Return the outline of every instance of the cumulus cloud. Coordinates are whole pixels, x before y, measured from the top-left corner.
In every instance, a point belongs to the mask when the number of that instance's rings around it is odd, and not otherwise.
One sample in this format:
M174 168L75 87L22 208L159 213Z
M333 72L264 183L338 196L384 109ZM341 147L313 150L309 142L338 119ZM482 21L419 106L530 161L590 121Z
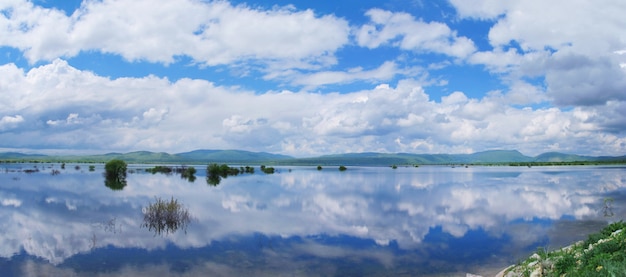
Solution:
M508 95L495 91L480 99L470 97L459 91L444 97L440 102L431 100L420 80L402 79L396 86L378 85L370 89L346 93L270 92L261 94L230 87L219 86L207 81L195 79L181 79L175 82L153 76L112 79L74 68L61 59L49 64L0 78L0 82L21 89L1 92L13 96L6 99L4 115L0 121L3 129L12 131L0 133L2 147L131 151L137 149L178 152L201 148L224 149L236 148L304 156L331 153L374 151L389 152L463 153L498 148L514 148L528 154L538 154L558 142L561 150L575 152L583 146L590 153L620 153L625 139L617 135L625 119L622 102L613 101L609 109L581 108L565 111L555 108L534 108L521 106L544 94L532 85L520 83ZM4 65L0 70L15 69L15 65Z
M623 153L626 92L626 39L620 30L626 23L618 12L623 4L609 1L603 6L585 2L479 1L472 4L451 0L459 20L482 20L493 23L486 37L490 45L480 47L445 22L427 21L405 12L396 12L375 8L365 11L366 23L353 25L347 19L286 6L266 9L220 1L175 0L155 6L153 1L86 1L70 14L22 0L14 0L0 5L0 45L16 48L33 64L24 67L11 63L0 65L0 148L69 148L124 151L142 149L177 152L200 148L233 148L274 152L301 156L345 152L375 151L388 152L470 152L498 148L517 148L528 154L538 154L548 149L590 154ZM260 71L255 77L268 89L251 90L219 84L219 77L171 79L152 75L112 78L74 67L66 60L86 52L109 53L131 61L148 61L162 67L184 59L197 69L207 67ZM436 73L459 71L480 64L504 85L477 96L461 90L434 96L431 77L445 86L448 77ZM386 56L368 64L343 65L337 58L345 47L374 51L394 49L396 56ZM427 64L420 59L424 56L438 56ZM335 86L346 86L334 92L323 89ZM360 88L350 87L358 81Z
M624 101L626 85L626 73L622 66L624 59L619 51L626 48L626 36L622 30L626 21L622 15L626 7L622 1L606 1L601 4L582 1L509 1L503 2L486 0L469 3L465 1L451 1L461 18L475 18L494 21L494 25L490 29L488 37L493 49L477 52L470 57L469 62L485 65L489 71L500 74L505 73L505 79L542 78L545 82L546 95L558 106L579 106L604 105L613 100Z
M546 81L548 85L547 93L554 98L555 103L561 105L602 105L612 100L626 101L626 71L621 68L617 60L608 56L595 57L572 53L568 51L560 51L552 56L547 65Z
M62 11L40 7L28 0L8 2L1 6L0 27L1 36L0 44L20 49L31 63L53 60L58 57L73 57L81 52L94 51L119 55L130 61L142 60L167 64L174 63L179 56L189 56L197 63L207 65L235 64L247 60L276 63L286 67L308 67L335 63L334 52L348 41L349 27L346 21L330 15L318 17L310 10L298 11L289 7L280 7L270 10L261 10L242 5L234 6L225 1L209 1L176 0L157 4L153 1L85 1L78 10L67 17Z
M392 80L395 76L405 72L412 71L407 69L403 70L398 68L398 66L395 62L387 61L376 68L371 70L365 70L360 67L350 69L346 71L320 71L308 74L290 74L286 77L292 79L291 83L297 85L302 85L306 87L315 87L332 84L337 84L352 83L356 81L363 81L373 83L378 83Z
M428 52L445 54L454 57L463 58L475 51L475 47L473 41L467 37L459 36L444 23L436 22L424 22L421 20L416 20L411 14L400 12L396 13L379 9L371 9L365 13L370 18L371 22L360 27L356 32L356 38L358 45L370 48L375 48L388 43L403 49L421 52Z
M0 120L0 130L5 130L10 128L14 128L20 123L24 121L24 118L20 115L16 115L14 116L3 116Z

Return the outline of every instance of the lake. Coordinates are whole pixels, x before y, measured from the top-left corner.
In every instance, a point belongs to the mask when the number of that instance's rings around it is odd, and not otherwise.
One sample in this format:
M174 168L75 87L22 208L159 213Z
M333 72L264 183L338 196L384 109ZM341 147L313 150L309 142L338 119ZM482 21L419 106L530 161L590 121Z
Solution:
M197 179L192 182L175 175L153 174L140 170L146 166L130 165L126 186L114 190L104 185L103 165L96 165L94 172L83 164L67 164L63 170L59 164L0 164L0 276L147 276L465 276L466 272L490 276L507 266L527 257L539 247L552 250L586 238L589 233L598 231L609 222L623 220L626 200L626 166L526 167L457 167L435 166L405 167L350 167L343 172L329 166L320 171L313 167L276 167L276 174L264 174L257 167L255 173L227 177L216 186L206 183L206 165L198 165ZM143 210L158 199L175 200L187 210L192 219L186 227L159 233L144 226Z

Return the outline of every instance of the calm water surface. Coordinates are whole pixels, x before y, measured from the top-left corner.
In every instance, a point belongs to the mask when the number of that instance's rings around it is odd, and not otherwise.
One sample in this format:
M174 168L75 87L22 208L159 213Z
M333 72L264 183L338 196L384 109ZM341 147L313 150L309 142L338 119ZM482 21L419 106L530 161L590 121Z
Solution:
M86 165L68 165L62 170L59 164L0 164L0 276L7 276L147 276L465 276L466 272L489 275L527 256L539 247L555 249L585 238L609 222L624 219L626 195L626 167L449 167L423 166L418 168L350 167L344 173L328 166L319 172L313 167L277 167L278 172L271 175L260 173L227 177L217 186L207 185L202 165L193 183L178 176L137 172L128 175L127 185L118 191L105 186L102 164L91 173ZM157 198L168 199L173 197L186 207L194 219L186 229L160 235L142 226L143 218L142 209ZM22 170L36 167L41 171L28 174ZM52 169L60 170L60 174L52 176Z

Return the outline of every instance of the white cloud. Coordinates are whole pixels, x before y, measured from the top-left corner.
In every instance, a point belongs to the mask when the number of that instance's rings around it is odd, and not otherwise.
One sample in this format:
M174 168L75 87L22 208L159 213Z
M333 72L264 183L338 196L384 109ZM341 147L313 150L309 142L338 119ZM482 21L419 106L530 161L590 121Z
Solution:
M71 67L64 60L57 61L23 72L0 77L0 82L14 89L6 99L1 127L12 132L0 133L1 147L26 148L66 148L108 151L148 150L178 152L204 148L255 150L303 156L333 153L372 151L391 152L462 153L496 148L517 149L527 154L539 154L558 141L561 150L583 154L622 153L625 140L614 132L623 129L626 119L622 102L609 100L610 106L579 108L565 111L555 108L536 108L511 106L531 104L545 96L540 88L524 83L515 84L509 93L493 92L482 98L470 98L462 92L455 92L442 98L441 103L431 100L420 82L412 79L401 80L397 85L379 85L371 89L346 93L270 92L259 94L234 88L217 86L204 80L181 79L175 82L153 76L111 79ZM0 71L16 67L6 64ZM580 153L580 149L589 149L587 153Z
M468 17L481 19L486 20L490 20L495 18L503 14L507 11L509 1L504 2L497 0L469 1L459 0L449 0L454 6L461 17Z
M556 50L566 47L572 47L578 52L589 54L612 52L623 48L626 38L622 31L622 26L626 22L622 12L626 7L622 1L607 1L600 3L581 1L566 1L562 0L546 2L534 0L535 1L506 1L506 12L489 31L489 38L492 45L507 45L512 41L518 42L523 51L542 50L548 47Z
M297 85L303 85L307 87L314 87L331 84L336 84L351 83L357 81L364 81L374 83L376 83L390 80L398 74L402 73L407 70L399 69L395 62L388 61L382 64L377 68L370 70L364 70L360 67L351 69L344 71L321 71L309 74L290 74L288 78L292 79L291 83Z
M17 127L20 123L24 121L24 118L20 115L16 115L14 116L3 116L0 120L0 131L3 131L8 129Z
M583 55L562 50L554 54L547 64L548 69L545 78L548 85L547 90L548 95L554 98L555 103L561 105L602 105L611 100L626 101L626 71L621 68L618 61L610 56L597 56Z
M365 13L370 18L371 22L360 27L356 32L356 38L358 45L370 48L375 48L388 43L406 50L410 50L419 52L442 53L453 57L464 58L475 51L474 43L467 37L458 36L455 31L451 30L446 24L438 22L432 22L426 23L421 20L417 20L410 14L401 12L395 13L378 9L371 9Z
M626 88L626 72L622 67L626 59L619 52L626 48L626 35L623 31L623 27L626 23L623 13L626 7L622 1L605 1L601 3L582 1L486 1L451 1L461 18L467 17L492 20L496 23L491 27L488 37L493 49L478 52L470 57L469 62L485 65L488 70L494 73L504 74L503 79L509 82L521 82L527 77L544 79L546 95L556 104L562 106L595 105L605 105L610 100L625 101L626 96L623 92Z
M311 10L297 11L288 7L269 10L255 9L244 5L234 6L224 1L214 1L206 2L186 0L176 0L156 3L148 0L130 1L86 1L69 17L59 10L43 8L25 0L12 2L2 7L3 11L0 22L0 44L21 49L30 62L75 56L82 51L95 51L120 55L129 61L142 60L167 64L174 62L179 56L190 56L196 63L210 65L231 64L249 60L276 63L286 66L307 67L331 64L335 62L334 53L337 49L348 42L349 28L346 21L330 15L318 17Z

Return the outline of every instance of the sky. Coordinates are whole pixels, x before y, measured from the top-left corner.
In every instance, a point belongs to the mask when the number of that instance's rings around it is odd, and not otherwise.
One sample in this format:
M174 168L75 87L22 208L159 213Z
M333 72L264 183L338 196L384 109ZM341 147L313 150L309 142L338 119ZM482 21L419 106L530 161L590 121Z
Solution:
M626 2L619 0L584 1L490 0L287 1L115 0L0 0L0 151L67 154L146 151L177 153L201 149L234 149L290 155L296 157L357 152L412 153L468 153L500 149L514 149L531 156L553 151L586 155L626 155L626 16Z

